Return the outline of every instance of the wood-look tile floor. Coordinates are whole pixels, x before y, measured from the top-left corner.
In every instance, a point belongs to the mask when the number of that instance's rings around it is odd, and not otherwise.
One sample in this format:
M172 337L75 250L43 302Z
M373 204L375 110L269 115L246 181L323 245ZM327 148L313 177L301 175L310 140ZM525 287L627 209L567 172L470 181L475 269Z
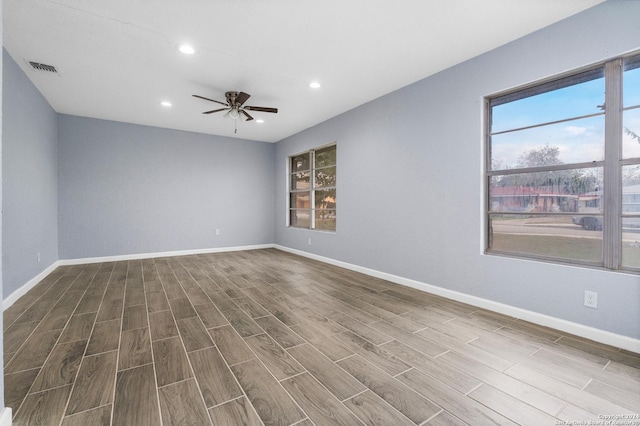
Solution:
M640 423L640 355L593 342L460 303L283 252L273 249L59 267L4 312L5 405L13 409L15 425L168 425L172 424L215 425L412 425L510 424L553 425L562 421L602 421L608 414Z

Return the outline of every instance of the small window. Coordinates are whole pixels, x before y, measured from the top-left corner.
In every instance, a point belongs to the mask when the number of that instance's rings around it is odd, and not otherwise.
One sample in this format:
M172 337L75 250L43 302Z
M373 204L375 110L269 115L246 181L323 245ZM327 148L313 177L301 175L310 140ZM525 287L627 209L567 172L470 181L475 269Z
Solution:
M640 194L640 135L640 56L612 59L599 66L487 99L486 216L487 252L617 269L640 269L640 249L636 241L640 223L640 203L636 196Z
M336 231L336 156L337 148L335 144L313 150L290 157L289 162L289 226L294 227L330 231Z

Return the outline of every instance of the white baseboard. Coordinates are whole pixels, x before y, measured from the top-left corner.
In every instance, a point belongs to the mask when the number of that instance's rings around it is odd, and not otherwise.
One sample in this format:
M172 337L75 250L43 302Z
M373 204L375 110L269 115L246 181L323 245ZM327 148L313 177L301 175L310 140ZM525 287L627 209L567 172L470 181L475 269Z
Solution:
M62 265L72 265L165 257L249 250L273 248L330 264L402 285L461 302L548 327L613 346L640 353L640 340L535 312L428 284L406 278L337 260L274 244L201 249L100 257L58 260L3 300L3 310L5 310L56 268Z
M9 407L5 407L1 415L0 416L0 426L11 426L12 424L12 409Z
M112 262L117 261L134 260L154 258L180 256L200 254L205 254L226 252L252 250L261 249L274 248L274 244L261 244L263 245L240 246L213 248L160 252L110 256L72 259L66 259L57 261L59 265L74 265L94 263Z
M264 244L260 245L241 246L174 251L125 255L71 259L58 260L48 267L43 271L16 290L3 300L2 305L3 311L7 309L45 277L59 266L74 265L109 262L131 260L145 259L161 257L167 257L202 254L251 250L260 249L274 248L274 244Z
M3 311L10 307L12 305L21 297L25 294L44 278L48 275L60 265L58 260L31 279L26 283L17 289L4 299L2 303Z
M287 252L330 264L409 287L499 313L589 339L601 343L628 350L640 354L640 340L588 326L497 302L402 277L351 264L341 261L274 244L274 248Z

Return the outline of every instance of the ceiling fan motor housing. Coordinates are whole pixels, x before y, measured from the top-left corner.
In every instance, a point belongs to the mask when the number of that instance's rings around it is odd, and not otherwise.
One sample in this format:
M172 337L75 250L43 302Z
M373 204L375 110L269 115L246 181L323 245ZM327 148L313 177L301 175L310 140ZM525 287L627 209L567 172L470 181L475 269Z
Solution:
M236 99L238 95L238 92L234 91L229 91L225 93L226 100L229 105L229 106L234 107L236 102Z

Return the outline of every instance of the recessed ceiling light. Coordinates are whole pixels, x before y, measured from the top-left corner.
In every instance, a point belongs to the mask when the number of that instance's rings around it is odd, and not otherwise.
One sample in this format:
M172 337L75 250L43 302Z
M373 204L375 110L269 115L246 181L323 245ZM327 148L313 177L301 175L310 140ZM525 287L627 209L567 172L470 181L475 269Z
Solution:
M168 101L162 101L161 104L162 106L167 107L171 107L172 105L172 103Z
M320 83L316 81L312 82L309 85L310 88L317 89L321 87Z
M192 46L185 44L181 45L179 47L180 52L184 53L185 54L193 54L195 53L195 49Z
M264 123L264 120L262 119L257 119L256 122L259 123Z

